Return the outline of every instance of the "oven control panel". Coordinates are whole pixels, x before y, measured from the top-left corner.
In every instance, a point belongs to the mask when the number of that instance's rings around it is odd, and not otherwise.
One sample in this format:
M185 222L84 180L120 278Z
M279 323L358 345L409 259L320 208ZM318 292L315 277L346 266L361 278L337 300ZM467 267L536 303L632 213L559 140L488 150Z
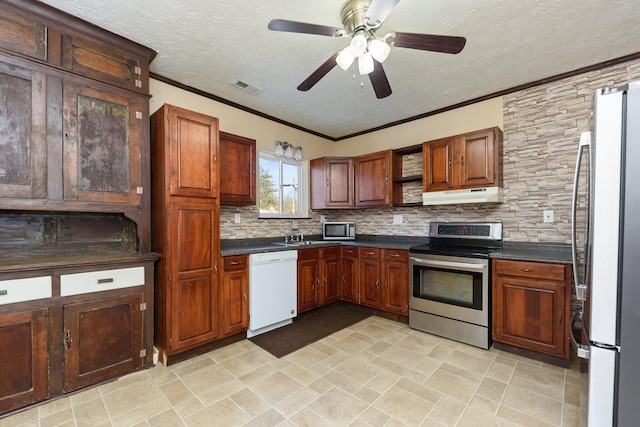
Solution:
M502 223L430 223L430 237L468 238L479 239L501 240L502 236Z

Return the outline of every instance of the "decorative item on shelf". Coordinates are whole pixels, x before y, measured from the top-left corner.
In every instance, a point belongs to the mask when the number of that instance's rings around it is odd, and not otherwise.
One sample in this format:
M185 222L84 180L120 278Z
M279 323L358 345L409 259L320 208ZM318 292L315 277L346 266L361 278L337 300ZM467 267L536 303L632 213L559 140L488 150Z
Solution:
M278 156L283 156L288 158L292 158L299 161L302 160L302 147L295 146L285 141L275 141L275 148L274 153Z

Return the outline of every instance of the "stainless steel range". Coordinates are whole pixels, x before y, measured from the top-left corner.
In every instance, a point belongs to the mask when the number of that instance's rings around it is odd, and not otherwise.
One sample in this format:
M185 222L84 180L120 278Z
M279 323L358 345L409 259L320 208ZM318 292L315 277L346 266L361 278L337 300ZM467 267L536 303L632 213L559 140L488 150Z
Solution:
M409 309L409 323L410 327L486 349L491 346L490 329L490 253L502 247L502 223L430 223L430 244L412 247L410 251L410 269L411 283Z

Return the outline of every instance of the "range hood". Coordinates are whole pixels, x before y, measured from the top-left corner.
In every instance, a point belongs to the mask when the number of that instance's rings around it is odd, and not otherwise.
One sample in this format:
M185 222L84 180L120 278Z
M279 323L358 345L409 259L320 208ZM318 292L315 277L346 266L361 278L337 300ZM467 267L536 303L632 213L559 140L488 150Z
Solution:
M457 204L480 203L501 203L503 200L503 190L499 187L487 187L483 188L477 188L428 192L423 192L423 205L436 205Z

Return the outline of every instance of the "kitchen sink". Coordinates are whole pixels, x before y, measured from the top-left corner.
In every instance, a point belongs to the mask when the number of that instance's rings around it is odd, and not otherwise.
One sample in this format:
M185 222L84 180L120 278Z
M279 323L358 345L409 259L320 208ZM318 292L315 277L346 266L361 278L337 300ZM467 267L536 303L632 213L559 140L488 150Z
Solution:
M306 241L302 241L282 242L275 242L272 244L276 245L288 247L308 246L310 245L327 243L323 241L319 241L307 240Z

